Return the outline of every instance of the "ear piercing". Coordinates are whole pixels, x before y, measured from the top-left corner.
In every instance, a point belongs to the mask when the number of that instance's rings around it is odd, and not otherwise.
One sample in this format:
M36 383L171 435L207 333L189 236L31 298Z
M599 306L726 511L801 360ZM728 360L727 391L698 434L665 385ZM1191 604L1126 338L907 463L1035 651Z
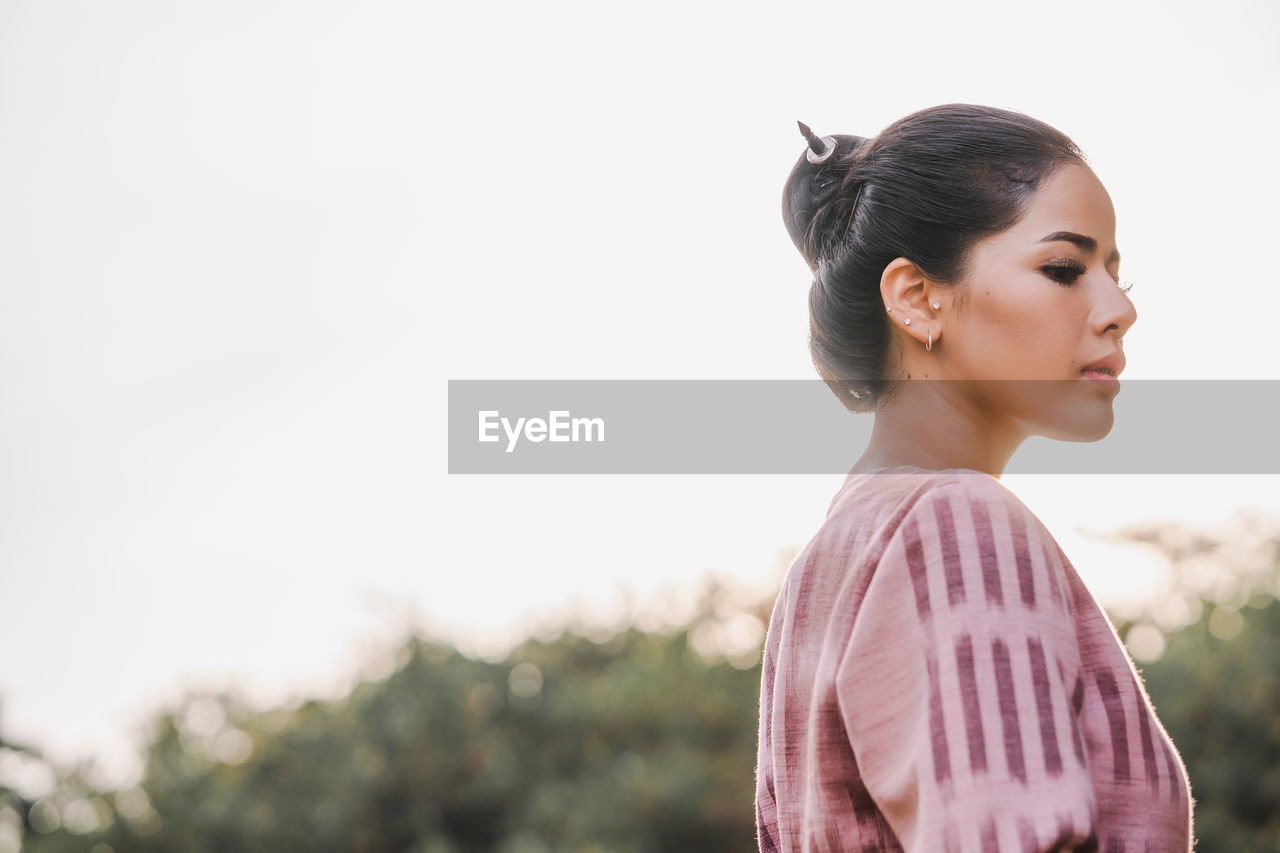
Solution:
M926 345L926 350L931 352L932 346L932 332L931 328L928 332L928 339ZM911 320L909 317L903 319L904 325L910 325ZM932 307L936 309L940 308L940 302L933 302ZM892 308L886 305L886 310L888 313L892 313Z
M930 303L934 309L940 309L940 304L941 303L937 302ZM892 313L892 308L887 306L886 305L886 310L888 313Z

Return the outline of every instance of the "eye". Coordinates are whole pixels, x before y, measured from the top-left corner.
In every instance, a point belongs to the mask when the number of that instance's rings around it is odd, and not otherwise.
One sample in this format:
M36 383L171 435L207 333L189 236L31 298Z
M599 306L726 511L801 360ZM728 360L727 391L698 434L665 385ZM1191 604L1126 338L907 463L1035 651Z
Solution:
M1040 268L1048 277L1064 286L1070 286L1074 284L1077 278L1086 271L1086 267L1078 262L1071 260L1060 260Z

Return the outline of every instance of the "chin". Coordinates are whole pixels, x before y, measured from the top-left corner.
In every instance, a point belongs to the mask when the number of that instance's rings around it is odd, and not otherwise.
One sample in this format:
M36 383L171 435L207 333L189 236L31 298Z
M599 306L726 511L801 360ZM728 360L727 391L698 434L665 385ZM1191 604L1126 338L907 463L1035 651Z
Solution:
M1091 413L1087 412L1078 412L1069 417L1047 425L1040 433L1046 437L1061 441L1082 442L1094 442L1106 437L1114 424L1114 413L1108 404L1104 411Z
M1112 429L1115 419L1113 403L1117 391L1096 386L1086 380L1041 383L1035 387L1034 399L1030 401L1030 417L1026 418L1033 426L1032 433L1056 440L1075 442L1094 442L1106 437Z

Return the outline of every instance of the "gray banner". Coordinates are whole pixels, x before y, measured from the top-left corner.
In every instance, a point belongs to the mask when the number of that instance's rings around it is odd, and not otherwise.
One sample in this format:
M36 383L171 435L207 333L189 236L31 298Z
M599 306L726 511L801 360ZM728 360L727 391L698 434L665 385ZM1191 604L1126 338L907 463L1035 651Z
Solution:
M848 413L823 381L816 380L452 380L448 381L449 474L612 475L833 475L847 473L869 442L874 416ZM1280 448L1275 421L1280 408L1280 382L1252 380L1124 380L1119 393L1085 380L984 384L984 391L1016 396L1035 411L1054 412L1047 421L1086 433L1114 410L1114 424L1103 439L1030 437L1008 463L1006 474L1132 474L1213 475L1280 474ZM946 384L916 379L918 386ZM942 393L958 389L925 388Z

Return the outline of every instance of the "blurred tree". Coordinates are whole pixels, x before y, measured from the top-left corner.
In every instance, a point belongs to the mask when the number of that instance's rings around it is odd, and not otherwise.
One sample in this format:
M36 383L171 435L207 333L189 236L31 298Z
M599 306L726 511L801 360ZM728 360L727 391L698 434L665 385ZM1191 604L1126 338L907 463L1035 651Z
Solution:
M155 719L144 776L136 789L103 793L98 799L107 813L102 827L53 828L66 803L42 807L51 819L25 824L23 850L146 851L432 851L737 851L754 847L753 779L759 675L757 650L764 631L758 615L725 607L731 591L713 582L702 597L702 611L686 629L659 634L628 627L600 644L567 631L552 641L528 640L498 664L467 658L445 644L415 637L400 651L394 672L382 680L361 684L339 702L308 702L295 709L253 710L231 695L195 695ZM25 815L34 804L16 799L15 814Z
M1200 853L1239 853L1280 850L1280 670L1280 600L1261 595L1235 618L1241 620L1239 634L1227 640L1214 636L1214 611L1208 611L1193 625L1171 636L1163 657L1145 667L1144 674L1154 705L1185 761L1195 797L1195 827Z
M41 853L179 853L242 851L399 851L410 853L581 851L737 851L754 849L754 777L761 641L772 601L751 601L720 582L711 582L687 627L652 633L631 626L598 643L568 629L554 640L528 640L499 663L468 658L444 643L417 637L401 648L389 676L360 684L341 700L265 710L251 708L233 695L195 695L156 717L143 778L136 789L94 792L80 772L61 773L33 750L0 741L0 853L21 849ZM1163 654L1146 665L1144 677L1162 719L1186 760L1197 800L1198 851L1280 851L1280 603L1275 599L1279 534L1271 539L1268 569L1211 573L1216 587L1197 587L1194 608L1153 601L1150 611L1115 620L1123 637L1160 624ZM1174 543L1167 555L1180 573L1222 545L1174 531L1145 531L1135 541ZM27 790L1 787L21 762ZM1169 613L1185 614L1181 627L1168 628Z
M1149 658L1141 670L1154 706L1185 761L1195 800L1195 829L1199 853L1242 853L1246 851L1280 851L1280 663L1280 527L1275 519L1240 513L1215 532L1198 531L1184 525L1153 523L1120 529L1104 538L1146 545L1164 556L1170 569L1170 585L1140 609L1114 621L1137 659Z

